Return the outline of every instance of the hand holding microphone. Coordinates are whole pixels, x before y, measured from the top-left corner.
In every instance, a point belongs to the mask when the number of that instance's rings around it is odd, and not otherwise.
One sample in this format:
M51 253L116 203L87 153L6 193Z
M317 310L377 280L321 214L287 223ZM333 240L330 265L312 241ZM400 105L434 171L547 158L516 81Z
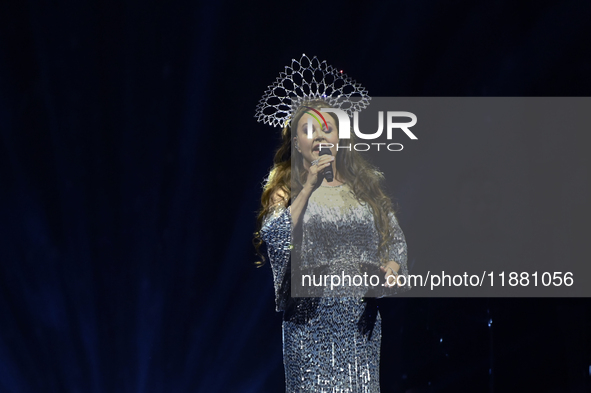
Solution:
M311 164L308 170L308 174L306 184L312 191L319 187L325 177L329 181L333 181L334 175L332 163L335 159L331 152L329 148L325 147L319 151L319 158L311 162ZM330 178L327 175L327 171Z

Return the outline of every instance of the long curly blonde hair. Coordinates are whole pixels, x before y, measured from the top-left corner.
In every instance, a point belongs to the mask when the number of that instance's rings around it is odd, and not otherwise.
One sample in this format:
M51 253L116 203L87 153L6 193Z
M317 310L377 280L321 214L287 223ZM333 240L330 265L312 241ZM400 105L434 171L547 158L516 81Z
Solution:
M295 113L289 124L282 131L282 142L275 154L273 164L264 186L261 198L261 206L257 218L257 230L254 234L253 242L257 255L261 259L254 264L259 267L265 265L265 258L259 250L263 242L260 236L260 230L265 216L269 213L276 203L276 195L281 194L286 195L285 204L295 199L305 184L307 173L303 165L303 156L296 149L292 149L292 141L296 134L296 126L309 107L316 109L331 107L323 100L314 100L303 104ZM382 190L383 174L367 161L355 149L342 149L336 157L335 164L341 181L348 183L358 201L366 202L372 209L375 224L380 237L380 242L378 246L378 255L385 264L388 253L388 245L391 241L393 234L390 227L389 215L395 213L390 199ZM352 131L350 142L353 146L356 140ZM338 120L332 113L327 113L335 119L338 125ZM292 153L294 157L292 164Z

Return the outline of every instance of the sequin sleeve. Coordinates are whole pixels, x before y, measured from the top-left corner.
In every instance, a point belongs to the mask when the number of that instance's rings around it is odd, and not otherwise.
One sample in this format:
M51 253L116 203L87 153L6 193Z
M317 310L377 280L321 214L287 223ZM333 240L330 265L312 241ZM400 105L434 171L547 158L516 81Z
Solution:
M279 203L264 219L261 231L261 238L266 244L273 275L276 301L276 310L281 311L285 309L287 299L286 292L288 288L287 282L290 277L287 277L290 259L291 245L291 218L290 209Z
M404 276L404 278L400 277L400 283L405 285L389 289L391 290L390 294L400 293L411 289L408 278L407 253L407 245L404 234L394 214L390 213L390 221L391 229L393 232L393 239L389 246L389 260L397 262L400 266L398 273L400 276Z

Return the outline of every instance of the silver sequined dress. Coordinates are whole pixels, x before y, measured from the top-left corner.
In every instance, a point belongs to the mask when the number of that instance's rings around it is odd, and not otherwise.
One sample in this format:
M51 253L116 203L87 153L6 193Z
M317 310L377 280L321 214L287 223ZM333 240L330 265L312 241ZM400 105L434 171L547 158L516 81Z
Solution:
M379 369L381 334L381 318L376 309L371 335L361 331L359 325L368 304L363 298L364 292L355 293L345 296L330 296L328 287L323 296L298 304L283 321L283 352L287 393L319 392L342 393L376 393L380 392ZM370 206L357 201L347 184L336 187L321 186L310 195L302 223L302 242L298 252L301 257L300 263L305 267L312 268L322 267L327 274L358 274L362 265L375 265L376 270L380 265L377 255L378 236ZM277 311L285 311L290 308L290 297L281 292L290 268L291 220L290 209L280 206L265 218L261 232L262 238L266 242L274 279ZM407 252L405 238L393 214L390 221L394 232L394 242L390 244L389 257L401 265L400 274L407 275ZM383 289L395 293L411 288L407 287Z

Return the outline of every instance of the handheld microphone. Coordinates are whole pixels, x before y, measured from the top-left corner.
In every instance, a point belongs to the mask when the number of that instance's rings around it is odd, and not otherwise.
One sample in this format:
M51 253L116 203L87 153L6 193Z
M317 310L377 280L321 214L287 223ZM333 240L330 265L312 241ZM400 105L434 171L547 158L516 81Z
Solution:
M329 166L322 170L322 175L326 178L327 182L332 182L334 178L333 165L332 161ZM319 156L327 155L331 155L332 157L332 153L329 147L323 146L322 145L319 152Z

